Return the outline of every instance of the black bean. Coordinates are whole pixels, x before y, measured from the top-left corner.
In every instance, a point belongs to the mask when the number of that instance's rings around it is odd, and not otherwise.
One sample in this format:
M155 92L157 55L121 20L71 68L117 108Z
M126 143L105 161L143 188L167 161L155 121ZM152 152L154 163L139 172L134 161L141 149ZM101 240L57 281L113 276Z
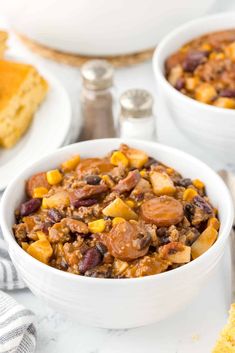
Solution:
M183 69L188 72L194 72L194 71L201 63L205 61L205 59L208 55L208 52L202 51L196 51L192 52L189 52L185 59L183 63Z
M77 208L82 206L87 207L95 204L99 202L98 201L97 199L89 198L91 199L82 200L78 199L80 200L71 200L71 204L75 207Z
M163 237L167 235L167 228L165 227L161 227L157 229L157 236L159 237Z
M85 272L85 276L99 278L111 278L112 276L112 268L110 267L102 269L96 268L92 269Z
M21 204L20 209L20 213L21 217L27 216L35 212L40 208L42 200L39 198L33 198Z
M97 175L88 175L90 176L86 176L85 179L86 183L90 185L96 185L100 184L100 183L102 179Z
M194 214L195 208L193 204L187 203L184 207L184 212L187 219L191 222L192 218Z
M54 208L52 208L48 210L47 216L55 223L56 223L60 222L63 217L63 216L60 212L60 211Z
M98 247L91 247L93 248L89 248L85 253L79 265L79 270L81 274L84 274L85 272L98 265L102 262L102 256L101 252L96 248Z
M185 85L185 81L184 78L180 77L181 78L178 78L174 87L178 90L179 90L183 89Z
M141 250L149 246L151 242L151 238L152 239L150 234L142 235L144 234L139 234L139 237L137 239L133 240L133 245L137 250Z
M195 205L204 211L205 213L210 214L213 212L211 205L207 202L206 201L204 198L198 195L196 196L195 196L193 200Z
M151 157L149 157L147 162L144 164L143 168L148 169L152 166L150 165L156 164L154 165L158 165L159 163L155 158Z
M178 180L174 183L178 186L181 186L186 188L190 185L192 185L192 180L189 178L183 178Z
M219 92L219 96L223 97L234 98L235 98L235 89L224 89Z
M107 248L103 243L99 242L96 244L96 246L102 255L103 255L107 252Z
M164 236L159 239L160 243L160 245L165 245L169 243L170 241L169 236L165 235L167 236Z

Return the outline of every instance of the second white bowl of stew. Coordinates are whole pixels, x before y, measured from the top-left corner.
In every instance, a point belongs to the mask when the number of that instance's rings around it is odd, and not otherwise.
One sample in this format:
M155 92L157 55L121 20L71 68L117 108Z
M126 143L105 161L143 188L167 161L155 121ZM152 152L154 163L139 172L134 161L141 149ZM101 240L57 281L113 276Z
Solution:
M226 162L234 162L235 158L233 151L235 147L235 62L235 28L234 24L235 12L229 12L205 17L189 22L173 31L161 41L154 55L153 64L156 77L158 98L163 101L164 105L179 128L194 142L206 148L209 153Z

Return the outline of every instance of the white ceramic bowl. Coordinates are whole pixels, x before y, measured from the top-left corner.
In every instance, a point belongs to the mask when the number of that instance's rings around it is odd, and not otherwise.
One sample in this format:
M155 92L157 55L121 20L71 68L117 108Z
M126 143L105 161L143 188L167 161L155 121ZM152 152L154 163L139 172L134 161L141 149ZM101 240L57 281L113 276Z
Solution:
M57 311L85 324L93 326L118 329L135 327L149 324L163 319L179 310L192 300L209 277L223 254L232 224L233 216L233 210L229 192L222 180L215 172L202 162L187 154L178 150L159 144L134 140L105 139L83 142L60 149L39 160L26 169L22 171L8 187L3 196L0 209L0 222L4 236L9 248L9 253L13 262L21 274L23 279L35 295L42 299ZM206 183L208 194L213 204L219 211L221 226L218 240L205 254L188 264L174 270L157 275L134 279L100 279L80 276L64 272L48 266L38 261L25 252L16 242L11 229L14 222L14 212L24 197L25 180L34 173L57 166L73 154L80 153L82 157L101 156L118 147L121 141L134 147L145 150L148 154L174 167L186 177L199 178Z
M25 35L41 44L67 52L89 55L100 55L107 56L133 53L154 47L163 36L171 30L184 22L205 14L212 9L214 4L221 0L163 0L94 0L61 0L57 1L45 0L36 1L28 0L10 0L6 1L1 1L1 14L6 14L12 27L18 32Z
M221 108L201 103L186 96L175 89L166 79L164 73L164 63L168 56L179 49L185 43L197 37L210 32L235 28L235 12L228 12L202 18L189 22L168 34L160 43L155 52L153 59L153 64L157 87L157 98L162 101L179 128L194 142L199 144L205 147L207 153L213 153L225 162L235 162L235 110Z

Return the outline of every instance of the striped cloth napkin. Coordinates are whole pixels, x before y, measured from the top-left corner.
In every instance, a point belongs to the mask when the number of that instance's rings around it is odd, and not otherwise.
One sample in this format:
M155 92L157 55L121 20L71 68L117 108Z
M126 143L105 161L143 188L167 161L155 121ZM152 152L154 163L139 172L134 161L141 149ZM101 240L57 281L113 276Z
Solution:
M0 312L0 353L32 353L35 351L36 343L36 330L34 324L34 314L29 310L20 305L10 296L1 290L9 290L25 288L25 285L18 274L10 259L3 239L0 239ZM0 236L1 238L1 231Z

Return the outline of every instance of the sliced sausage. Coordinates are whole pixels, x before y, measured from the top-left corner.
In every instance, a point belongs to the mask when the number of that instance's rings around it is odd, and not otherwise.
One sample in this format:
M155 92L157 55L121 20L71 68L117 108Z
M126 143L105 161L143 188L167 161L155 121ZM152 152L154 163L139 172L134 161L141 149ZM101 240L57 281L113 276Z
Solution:
M141 177L139 172L138 170L134 170L129 172L126 178L120 180L117 185L112 189L120 193L123 193L131 190L135 187L140 180Z
M151 240L151 236L147 233L145 229L139 226L138 222L130 222L127 221L116 224L109 233L105 238L105 242L110 254L116 258L125 261L130 261L138 258L143 256L147 254L150 244Z
M184 214L183 209L183 205L177 200L172 197L168 196L163 196L159 197L155 197L145 202L141 205L140 212L141 216L145 221L149 223L153 223L160 227L167 227L179 223L183 218Z
M48 189L49 190L51 186L50 185L47 181L46 174L45 172L41 172L34 175L29 178L26 184L26 192L28 196L32 197L33 195L33 190L37 187L44 187Z
M83 187L76 190L70 193L70 201L72 204L76 204L77 201L82 200L89 199L94 196L99 195L108 190L108 186L106 184L94 185L88 185L88 184Z
M85 175L90 174L94 174L107 173L113 169L114 167L109 161L108 159L104 158L103 159L97 158L88 158L81 160L81 161L78 165L76 170L79 178L81 178Z

